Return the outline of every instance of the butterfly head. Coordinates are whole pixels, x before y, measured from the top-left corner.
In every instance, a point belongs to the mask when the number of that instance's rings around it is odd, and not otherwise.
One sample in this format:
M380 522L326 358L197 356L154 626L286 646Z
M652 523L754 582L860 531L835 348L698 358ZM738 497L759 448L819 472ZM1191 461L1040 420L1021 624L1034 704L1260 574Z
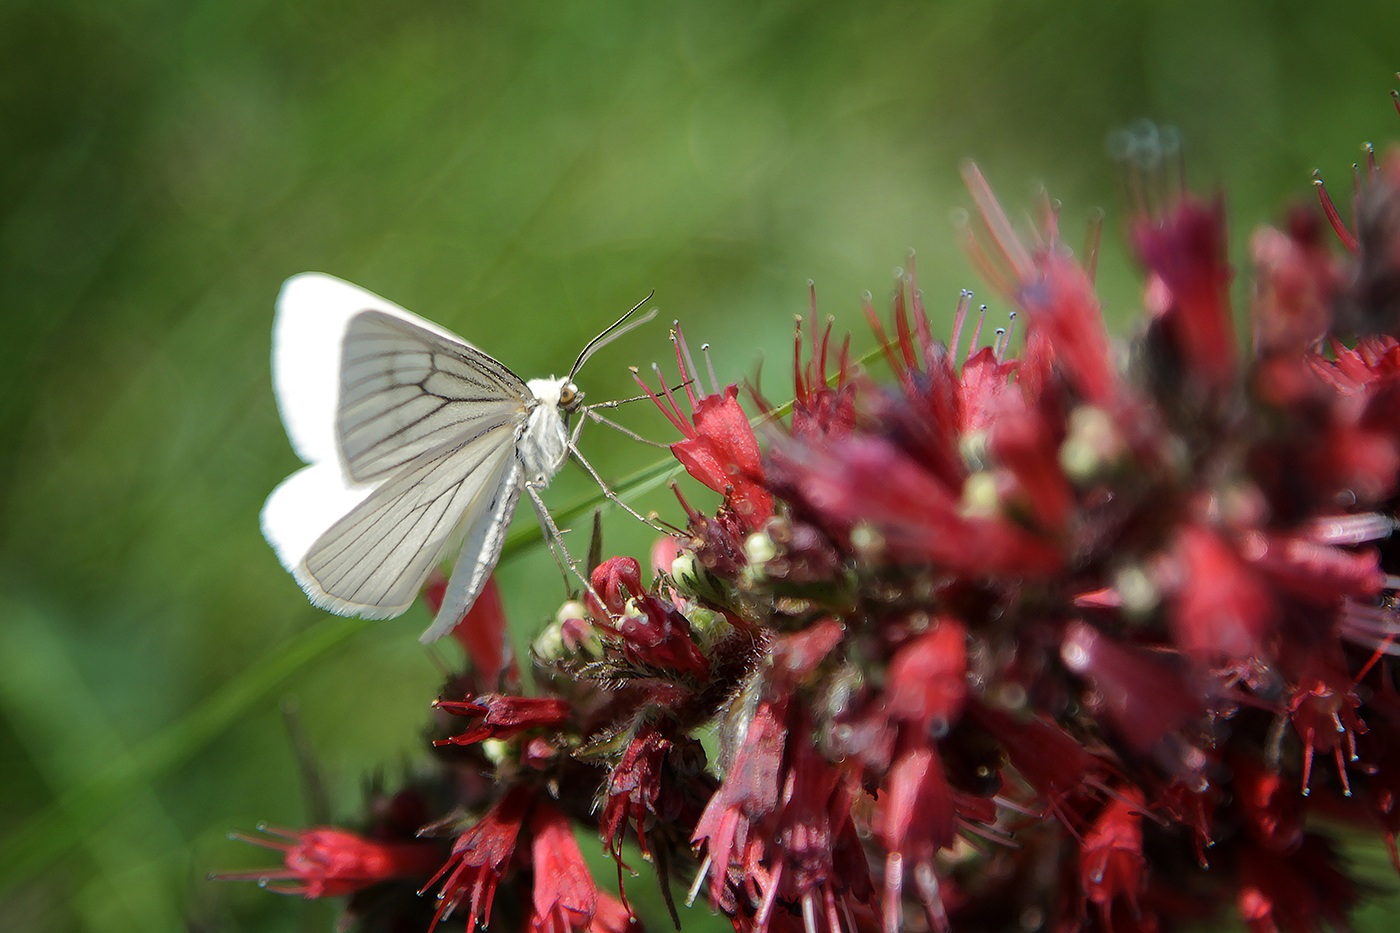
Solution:
M570 380L564 382L559 390L558 407L566 413L572 413L580 407L584 398L584 392L577 387L575 383Z
M582 406L585 394L571 379L552 377L528 380L527 387L538 405L554 409L565 415L571 414Z

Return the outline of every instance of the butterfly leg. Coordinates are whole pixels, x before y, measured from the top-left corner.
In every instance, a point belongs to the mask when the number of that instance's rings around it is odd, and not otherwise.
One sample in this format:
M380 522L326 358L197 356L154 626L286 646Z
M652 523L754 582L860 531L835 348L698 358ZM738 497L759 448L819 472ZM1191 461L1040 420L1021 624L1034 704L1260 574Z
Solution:
M619 401L605 402L586 407L582 412L587 418L581 418L573 428L569 441L570 453L598 485L606 497L639 521L664 534L672 534L671 530L662 526L653 518L644 517L621 499L579 450L577 443L587 419L591 418L599 423L612 428L634 439L651 446L663 448L668 446L650 440L603 416L596 411L600 408L615 408L624 403L635 399L624 399Z
M534 482L526 481L524 487L531 500L538 519L545 533L550 549L566 578L570 571L582 582L585 589L592 596L599 606L605 605L593 587L588 577L580 568L578 562L573 559L565 543L561 532L544 502L539 491L544 486Z
M636 399L625 399L617 401L599 403L585 408L581 411L585 417L580 419L573 432L572 440L576 441L587 419L591 419L596 422L607 426L632 439L649 446L668 450L668 445L651 440L599 413L598 409L606 408L615 409L624 403Z
M571 446L570 452L573 457L589 474L598 485L607 499L620 507L635 519L664 534L670 535L673 531L658 523L655 518L644 517L618 496L590 463L577 448Z

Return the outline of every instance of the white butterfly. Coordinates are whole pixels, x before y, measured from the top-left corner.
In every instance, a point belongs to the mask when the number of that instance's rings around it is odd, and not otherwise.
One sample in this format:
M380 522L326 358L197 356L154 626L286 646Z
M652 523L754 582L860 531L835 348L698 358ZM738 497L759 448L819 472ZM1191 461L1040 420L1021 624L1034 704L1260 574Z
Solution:
M574 448L567 417L581 408L583 396L572 380L589 355L606 341L650 319L654 312L619 330L631 311L586 346L568 377L523 381L507 367L454 334L356 286L327 275L307 272L287 280L279 296L273 338L273 381L282 419L295 452L309 465L284 480L267 499L260 518L264 535L314 604L339 614L382 619L402 614L413 602L430 572L456 540L461 544L440 611L420 639L428 643L448 633L475 601L495 565L522 489L544 510L536 490L549 484Z

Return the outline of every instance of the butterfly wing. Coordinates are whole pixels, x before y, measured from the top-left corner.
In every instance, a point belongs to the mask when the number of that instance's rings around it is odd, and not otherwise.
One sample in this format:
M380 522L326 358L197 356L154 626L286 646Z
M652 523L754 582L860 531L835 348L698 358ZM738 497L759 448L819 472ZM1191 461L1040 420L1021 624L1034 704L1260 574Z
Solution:
M337 431L345 341L353 319L371 310L409 322L447 344L476 349L456 335L376 295L334 277L317 273L304 273L288 279L279 294L273 332L273 382L279 410L293 448L305 463L335 460L339 455Z
M430 570L439 562L458 528L465 528L468 541L488 532L498 520L508 525L510 516L499 509L503 486L519 469L514 447L515 424L507 421L449 448L425 453L383 484L367 486L348 483L334 464L314 464L291 476L273 492L263 510L263 529L285 567L292 573L314 604L338 613L381 619L399 615L412 604ZM469 596L474 600L490 567Z
M268 499L261 516L264 535L314 603L337 613L384 619L401 613L413 602L425 578L460 530L465 548L457 566L468 573L464 581L453 580L454 602L464 602L457 617L475 600L495 561L520 488L516 441L528 415L529 391L514 373L457 336L377 296L333 277L312 273L290 278L279 297L273 352L274 385L283 420L295 450L310 465L285 480Z
M431 625L419 638L422 643L431 643L451 632L476 601L499 559L508 528L523 487L523 467L519 459L514 457L497 484L493 498L486 506L487 519L470 523L454 566L439 610Z
M352 318L344 335L337 423L340 451L350 478L361 483L389 475L422 454L508 419L521 424L527 418L526 400L531 396L525 384L503 365L487 355L460 342L450 342L402 314L367 311Z

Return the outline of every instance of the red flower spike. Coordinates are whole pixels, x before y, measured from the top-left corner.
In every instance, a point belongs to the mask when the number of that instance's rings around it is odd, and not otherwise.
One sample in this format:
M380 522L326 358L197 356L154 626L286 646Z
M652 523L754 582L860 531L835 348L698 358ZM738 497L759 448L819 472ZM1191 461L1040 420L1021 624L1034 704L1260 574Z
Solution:
M276 869L223 873L212 876L218 880L255 880L272 892L301 896L308 899L344 896L389 880L415 880L427 877L440 862L442 849L429 842L381 842L336 827L318 827L302 830L288 830L260 825L259 830L273 838L265 838L234 834L234 838L257 846L283 852L283 867Z
M1095 905L1101 915L1104 929L1113 930L1112 916L1115 902L1126 902L1134 918L1143 916L1137 900L1145 885L1147 865L1143 853L1142 815L1144 811L1143 794L1136 786L1118 789L1116 796L1110 797L1084 837L1079 856L1079 874L1081 889L1086 902Z
M1233 385L1237 367L1237 346L1227 291L1233 273L1226 259L1226 241L1223 204L1218 199L1210 206L1188 197L1175 206L1159 221L1144 218L1136 223L1132 239L1140 257L1164 290L1164 308L1159 320L1172 347L1175 359L1190 373L1187 383L1200 386L1217 397Z
M483 929L490 921L495 892L505 873L516 846L520 828L534 801L533 793L519 786L513 788L489 811L455 840L450 858L424 886L423 891L442 881L438 896L439 904L430 931L453 914L465 900L469 906L466 930Z
M598 910L598 891L567 819L553 805L538 803L531 819L531 849L534 883L530 929L535 933L566 933L590 929Z
M468 717L480 717L480 721L465 732L446 739L436 740L432 743L438 747L449 745L465 746L475 744L485 739L508 739L528 730L540 728L556 728L568 722L572 714L571 706L567 701L557 698L508 696L497 694L483 694L472 698L454 701L438 699L433 706L453 714Z
M1400 834L1400 521L1400 158L1357 170L1356 256L1343 256L1314 212L1255 236L1254 353L1234 348L1220 205L1173 192L1171 173L1129 158L1139 202L1169 205L1162 221L1135 231L1150 277L1142 293L1152 320L1125 354L1109 342L1089 273L1064 249L1056 206L1042 198L1030 234L1017 234L975 168L966 173L981 220L969 251L1020 310L1025 337L980 340L986 319L963 294L948 345L936 341L912 268L898 276L890 315L865 307L893 375L884 385L851 370L848 347L812 310L794 333L794 413L787 422L753 390L772 428L764 460L732 387L701 374L678 332L674 351L683 378L647 390L676 428L676 458L726 501L705 515L679 497L686 528L654 550L655 583L635 560L615 557L595 570L591 595L562 609L538 645L541 695L522 697L506 667L498 608L479 602L490 621L462 626L472 667L449 680L434 736L453 713L466 730L451 742L504 741L441 755L399 795L377 791L362 837L315 829L276 843L288 866L252 876L294 895L350 894L345 916L389 929L502 925L546 933L633 933L628 906L597 891L573 836L592 821L621 874L629 834L658 868L664 893L696 849L702 862L692 895L706 894L741 933L862 933L1043 927L1061 933L1152 933L1210 924L1234 901L1253 930L1301 933L1342 925L1365 888L1308 827L1314 819L1387 838ZM410 896L438 845L414 834L457 836L433 877L438 903ZM697 736L719 722L720 767L708 773ZM1170 140L1154 129L1132 138L1148 159L1172 154Z

